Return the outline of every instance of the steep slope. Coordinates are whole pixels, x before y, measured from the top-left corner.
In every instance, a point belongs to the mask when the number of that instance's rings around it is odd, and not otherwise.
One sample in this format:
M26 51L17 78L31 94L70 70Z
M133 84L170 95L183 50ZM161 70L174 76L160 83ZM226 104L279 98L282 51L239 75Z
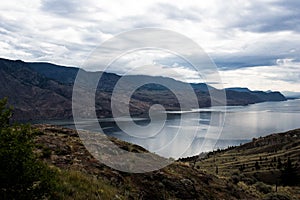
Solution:
M267 101L283 101L287 99L279 92L274 92L252 91L247 88L226 88L227 104L230 105L245 105ZM30 63L30 67L36 71L48 77L56 80L63 83L73 83L76 77L76 74L78 70L77 68L63 67L45 63ZM214 92L218 91L215 88L203 83L199 83L197 84L191 84L191 86L195 91L198 97L200 107L205 107L210 106L209 90ZM128 77L129 81L136 82L144 81L146 79L151 79L155 83L161 82L173 85L178 88L183 87L186 83L181 82L170 78L162 77L151 77L143 75L133 75ZM121 77L117 75L109 73L105 73L102 75L102 79L98 86L99 89L108 92L112 92L113 88L116 83ZM154 96L155 99L160 99L165 96L167 96L171 93L169 92L165 95L160 94L167 91L167 89L156 84L152 84L143 87L140 89L147 98L147 91L152 91L151 96ZM139 94L134 97L138 99L143 99L143 95ZM102 72L93 72L99 75ZM173 102L174 106L177 102Z
M49 63L42 63L37 62L33 63L28 63L28 67L29 67L38 73L41 74L46 77L57 81L63 83L69 84L73 84L79 69L74 67L64 67L57 65L56 65Z
M66 67L45 63L27 63L19 60L15 61L4 59L0 59L0 81L3 87L0 88L0 98L5 97L9 97L10 102L15 108L14 119L27 121L32 120L57 119L67 119L72 117L71 103L72 101L72 88L79 69L72 67ZM140 75L122 77L124 81L123 88L130 87L137 83L141 83L145 81L152 83L143 86L134 92L131 98L130 105L130 111L133 116L143 116L147 117L149 108L154 104L162 104L168 110L180 110L180 105L175 95L167 88L155 83L164 83L173 87L180 92L187 102L190 102L190 95L186 94L185 90L187 83L177 81L171 78L161 77L155 77ZM82 90L89 89L91 80L96 80L101 75L101 79L98 84L96 95L96 110L98 117L111 117L111 103L110 98L115 85L122 76L111 73L93 72L81 71L85 75L85 79L82 83ZM283 95L278 92L266 92L245 90L237 91L233 89L226 90L227 100L227 105L245 105L267 101L282 101L287 99ZM206 107L211 106L210 91L218 95L221 91L203 83L190 85L194 90L198 99L198 103L200 107ZM82 110L86 109L82 104ZM122 102L123 98L118 100Z
M71 103L69 100L71 96L72 88L58 83L40 75L26 67L24 62L20 61L17 61L12 64L10 61L0 60L0 98L9 97L9 103L14 106L15 110L14 115L14 119L21 120L33 120L46 118L71 118Z

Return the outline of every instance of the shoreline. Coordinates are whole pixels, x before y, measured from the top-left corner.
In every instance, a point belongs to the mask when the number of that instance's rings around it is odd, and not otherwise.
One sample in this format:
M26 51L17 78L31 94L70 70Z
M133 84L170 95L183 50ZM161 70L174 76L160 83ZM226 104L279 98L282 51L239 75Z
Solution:
M292 129L285 131L273 133L269 133L269 134L265 136L261 136L257 138L253 138L252 140L248 140L248 142L242 143L240 145L230 146L223 148L219 148L209 151L202 152L197 155L182 157L176 159L174 159L178 161L187 159L192 158L200 157L207 154L215 152L220 152L227 151L233 148L237 148L241 146L250 144L251 143L255 140L269 137L273 135L276 135L285 133L293 131L299 131L300 129L300 125L299 128L293 129ZM40 130L42 126L44 130L50 129L57 130L58 134L61 130L62 133L72 133L73 136L78 137L80 138L76 129L50 124L34 124L31 126ZM127 141L122 140L113 136L108 136L108 135L104 133L96 132L98 133L104 136L105 136L111 140L118 143L123 143L127 145L131 145L136 147L142 150L156 155L160 157L164 157L160 155L159 155L154 152L152 152L141 146ZM85 131L88 132L92 132L90 131Z

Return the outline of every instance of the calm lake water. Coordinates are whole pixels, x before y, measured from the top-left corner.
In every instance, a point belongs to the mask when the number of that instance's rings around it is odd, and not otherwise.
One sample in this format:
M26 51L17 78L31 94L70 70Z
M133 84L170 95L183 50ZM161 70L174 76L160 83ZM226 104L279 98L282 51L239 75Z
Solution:
M104 119L100 120L100 124L104 133L141 146L164 157L171 157L175 158L191 156L204 152L219 148L225 148L229 146L235 146L252 140L252 138L285 131L292 129L300 128L300 99L281 102L268 102L244 106L239 106L219 107L214 107L202 109L192 112L176 113L168 113L168 119L163 123L158 120L153 120L138 118L134 119L136 125L144 127L140 135L127 134L118 127L113 119ZM97 121L86 120L80 122L80 128L93 131L99 131ZM134 128L127 118L114 119L124 127L129 130ZM47 121L50 123L67 127L74 128L74 123L69 121Z

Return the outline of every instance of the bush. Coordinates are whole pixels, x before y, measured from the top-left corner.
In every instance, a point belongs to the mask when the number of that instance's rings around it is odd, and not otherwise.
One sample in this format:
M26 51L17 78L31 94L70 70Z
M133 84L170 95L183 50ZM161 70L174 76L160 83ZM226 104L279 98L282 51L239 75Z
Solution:
M255 185L256 189L260 192L266 194L270 193L271 191L272 193L272 188L271 186L266 184L262 182L257 182Z
M287 195L288 194L276 193L270 193L266 195L264 199L265 200L291 200L292 198Z
M12 115L12 109L6 107L7 99L0 100L0 199L38 199L46 197L55 184L55 173L40 161L39 162L33 151L34 145L33 140L35 133L29 125L10 125L9 120Z
M247 185L252 185L258 181L253 177L252 178L250 177L243 177L245 178L241 178L241 181L245 182Z
M240 181L240 177L237 175L233 175L231 176L231 180L232 180L234 184L236 184Z
M42 158L50 158L52 154L52 150L46 147L43 147L42 150Z

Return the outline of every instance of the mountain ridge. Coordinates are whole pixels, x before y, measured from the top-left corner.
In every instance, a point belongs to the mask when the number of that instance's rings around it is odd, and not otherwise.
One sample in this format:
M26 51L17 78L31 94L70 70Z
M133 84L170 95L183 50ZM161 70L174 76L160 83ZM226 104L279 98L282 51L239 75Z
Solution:
M37 120L60 119L68 119L72 118L72 93L73 85L79 69L75 67L66 67L49 63L36 62L27 62L16 60L16 61L0 58L0 78L1 84L5 86L0 89L0 98L8 97L11 105L15 107L14 119L26 121ZM153 83L140 87L133 95L130 102L130 111L133 116L148 116L148 111L151 106L155 104L161 104L168 110L180 110L180 104L172 92L167 88L155 83L158 82L166 83L173 86L178 89L186 87L187 83L181 82L171 78L159 77L153 77L144 75L120 76L116 74L104 72L89 72L83 70L87 84L83 87L89 87L89 79L96 81L100 74L102 76L96 91L96 110L97 116L101 118L112 116L111 111L110 99L115 85L123 77L127 87L146 80ZM267 101L283 101L287 99L279 92L268 93L259 91L240 92L226 89L225 91L227 98L227 105L245 105ZM220 93L221 91L204 83L192 84L191 85L198 99L199 107L207 107L211 106L211 101L209 92Z

